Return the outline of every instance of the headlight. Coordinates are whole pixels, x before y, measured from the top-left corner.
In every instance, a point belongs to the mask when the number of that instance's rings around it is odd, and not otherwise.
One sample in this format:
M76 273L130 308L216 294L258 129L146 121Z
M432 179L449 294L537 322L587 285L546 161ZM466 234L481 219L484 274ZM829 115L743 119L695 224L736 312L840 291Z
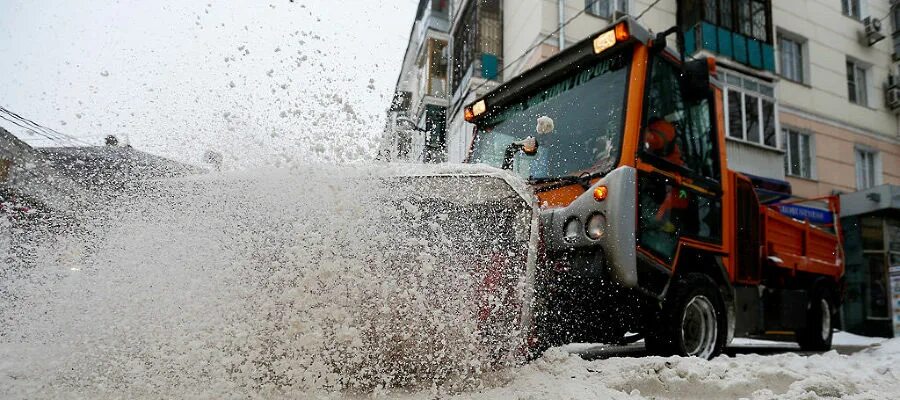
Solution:
M588 237L594 240L596 240L602 237L605 231L606 225L606 220L603 214L595 213L589 217L585 226L585 232Z
M564 241L568 243L574 243L577 239L580 234L581 230L581 224L578 219L573 217L566 222L564 226Z

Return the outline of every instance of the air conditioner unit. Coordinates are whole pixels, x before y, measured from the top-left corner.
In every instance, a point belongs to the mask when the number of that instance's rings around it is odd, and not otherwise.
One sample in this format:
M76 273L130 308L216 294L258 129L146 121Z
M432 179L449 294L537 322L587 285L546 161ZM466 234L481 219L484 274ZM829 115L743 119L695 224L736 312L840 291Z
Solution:
M889 74L888 76L887 83L887 87L890 88L896 87L900 86L900 76L893 74Z
M886 89L886 104L890 109L895 110L900 109L900 87L890 87Z
M866 39L869 46L871 46L885 38L885 36L881 32L881 21L877 18L871 17L867 17L863 19L865 31Z

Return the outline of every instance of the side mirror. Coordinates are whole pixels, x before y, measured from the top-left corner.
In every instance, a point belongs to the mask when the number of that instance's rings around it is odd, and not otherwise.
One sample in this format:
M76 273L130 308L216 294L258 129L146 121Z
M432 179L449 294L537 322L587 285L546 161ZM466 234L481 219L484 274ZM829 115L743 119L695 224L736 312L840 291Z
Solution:
M683 65L682 88L682 94L685 99L690 102L694 102L709 98L711 94L709 72L709 65L706 56L698 59L685 62Z
M667 44L667 37L675 32L677 38L680 43L681 41L681 36L678 26L673 26L666 30L657 34L656 37L651 40L650 45L650 51L654 54L659 54L666 48Z
M538 147L538 142L533 136L529 136L524 139L518 142L520 145L521 151L528 156L532 156L536 154Z
M538 149L538 142L533 136L529 136L521 140L510 143L505 150L504 159L501 168L504 169L512 169L513 161L517 152L521 151L523 153L529 156L535 155Z

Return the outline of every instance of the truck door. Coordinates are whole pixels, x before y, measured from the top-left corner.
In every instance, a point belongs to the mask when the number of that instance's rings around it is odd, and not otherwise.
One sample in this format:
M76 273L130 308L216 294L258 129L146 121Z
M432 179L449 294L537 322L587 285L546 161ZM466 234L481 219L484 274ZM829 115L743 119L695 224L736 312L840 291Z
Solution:
M679 242L685 238L721 247L722 235L722 210L720 161L713 115L712 94L699 96L685 91L682 70L664 55L651 57L638 154L638 247L669 267L674 265Z
M758 284L761 278L761 247L759 202L751 182L742 176L735 176L736 203L735 224L737 245L735 249L736 253L735 261L736 271L736 279L741 283Z

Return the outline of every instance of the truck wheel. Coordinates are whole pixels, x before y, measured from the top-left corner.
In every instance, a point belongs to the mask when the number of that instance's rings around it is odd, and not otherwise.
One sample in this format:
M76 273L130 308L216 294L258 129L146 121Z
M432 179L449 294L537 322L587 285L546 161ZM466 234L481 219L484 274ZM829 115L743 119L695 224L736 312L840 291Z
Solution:
M797 341L802 350L809 351L826 351L831 350L833 334L832 326L836 311L829 295L829 291L825 286L820 286L813 289L810 299L810 303L807 310L807 323L806 328L798 330L796 334Z
M715 283L705 275L691 273L674 282L655 323L650 323L645 339L647 349L651 352L662 355L696 356L701 358L710 359L720 354L725 345L727 325L724 301Z

